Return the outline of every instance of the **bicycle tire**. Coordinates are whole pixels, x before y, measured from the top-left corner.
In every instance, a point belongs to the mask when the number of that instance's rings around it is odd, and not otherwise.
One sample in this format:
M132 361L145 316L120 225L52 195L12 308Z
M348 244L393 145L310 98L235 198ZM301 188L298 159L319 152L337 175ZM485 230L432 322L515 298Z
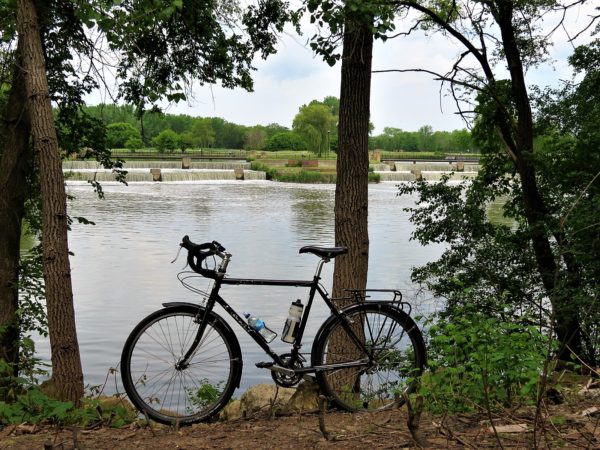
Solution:
M331 316L321 327L314 342L311 357L313 367L317 368L316 378L322 392L334 406L350 411L384 409L401 406L405 402L403 393L409 393L415 390L418 377L424 369L426 362L426 350L422 335L414 321L404 312L388 304L380 303L353 304L342 311L342 318ZM363 350L343 325L344 320L349 324L365 345L367 351ZM318 369L319 366L342 363L359 364L361 360L365 363L351 368L330 368Z
M242 369L242 355L237 338L227 323L214 313L208 315L206 329L199 345L189 361L189 366L184 369L176 369L176 364L189 348L199 325L195 318L204 316L204 309L192 304L167 307L151 314L145 318L133 329L124 346L121 358L121 372L124 388L134 406L143 414L160 423L182 426L208 420L220 411L228 402L239 383Z

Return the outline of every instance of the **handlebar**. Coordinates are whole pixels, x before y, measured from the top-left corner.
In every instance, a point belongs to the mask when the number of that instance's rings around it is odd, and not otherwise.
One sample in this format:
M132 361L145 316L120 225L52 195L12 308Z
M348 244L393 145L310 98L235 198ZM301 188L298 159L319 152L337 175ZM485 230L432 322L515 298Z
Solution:
M225 272L226 267L229 256L225 251L226 250L220 243L216 241L200 244L196 244L191 241L187 235L182 238L180 246L188 250L187 262L193 271L205 277L215 279L223 276ZM223 259L223 263L219 266L219 270L213 270L202 267L202 263L207 257L216 255Z

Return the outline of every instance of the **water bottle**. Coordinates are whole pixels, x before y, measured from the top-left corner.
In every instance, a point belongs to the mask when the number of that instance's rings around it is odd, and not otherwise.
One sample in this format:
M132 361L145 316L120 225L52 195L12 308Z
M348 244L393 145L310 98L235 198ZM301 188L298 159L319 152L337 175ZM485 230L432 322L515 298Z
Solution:
M273 341L277 335L275 332L268 328L262 320L246 312L244 315L245 316L250 327L256 331L269 343Z
M291 304L288 317L285 323L282 335L282 341L288 343L293 343L297 333L301 318L303 310L303 305L299 299Z

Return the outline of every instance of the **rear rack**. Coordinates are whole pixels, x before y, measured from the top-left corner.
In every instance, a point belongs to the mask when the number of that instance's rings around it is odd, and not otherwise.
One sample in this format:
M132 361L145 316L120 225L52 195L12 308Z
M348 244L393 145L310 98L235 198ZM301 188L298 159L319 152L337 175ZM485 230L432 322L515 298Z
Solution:
M413 307L408 303L402 300L403 296L399 290L391 289L344 289L344 292L348 294L348 295L341 298L331 299L334 300L340 300L338 299L350 300L354 303L375 302L389 304L410 314Z

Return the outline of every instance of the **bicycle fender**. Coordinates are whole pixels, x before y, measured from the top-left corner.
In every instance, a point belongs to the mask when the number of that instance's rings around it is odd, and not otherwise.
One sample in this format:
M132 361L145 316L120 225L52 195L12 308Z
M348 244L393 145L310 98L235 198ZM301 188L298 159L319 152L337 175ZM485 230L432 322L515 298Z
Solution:
M224 328L232 345L233 353L239 355L238 359L233 361L234 364L239 364L239 377L236 381L236 387L239 388L243 366L243 363L241 351L237 337L230 325L221 317L213 312L211 312L209 316L212 321L217 322ZM198 311L205 311L204 307L197 304L186 302L166 302L162 304L164 308L186 307Z

